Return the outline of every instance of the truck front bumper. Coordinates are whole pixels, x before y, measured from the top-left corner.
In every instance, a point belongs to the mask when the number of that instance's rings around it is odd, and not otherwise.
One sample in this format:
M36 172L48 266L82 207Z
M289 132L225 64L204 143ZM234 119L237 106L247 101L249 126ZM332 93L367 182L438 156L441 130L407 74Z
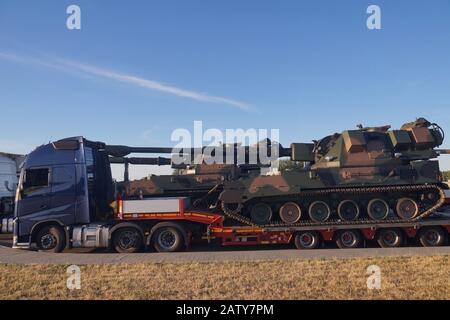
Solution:
M31 245L28 243L15 243L14 241L12 248L15 249L31 249Z

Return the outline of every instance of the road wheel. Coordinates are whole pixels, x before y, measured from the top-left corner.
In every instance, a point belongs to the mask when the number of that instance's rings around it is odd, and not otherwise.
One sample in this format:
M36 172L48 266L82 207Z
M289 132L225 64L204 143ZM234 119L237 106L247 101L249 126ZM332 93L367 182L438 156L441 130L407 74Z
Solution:
M321 238L320 234L316 231L300 231L302 232L298 232L295 236L295 240L294 240L296 248L299 249L310 250L319 248L321 244Z
M161 227L155 231L152 237L152 243L155 249L159 252L176 252L181 250L184 244L184 239L182 234L177 228L168 226L170 227Z
M309 208L309 215L311 219L312 220L319 223L324 222L329 219L329 218L331 214L331 210L328 204L323 201L317 201L313 203L312 203Z
M442 246L446 245L448 236L447 231L440 227L425 227L420 230L418 235L420 243L425 247L431 247Z
M353 221L357 219L359 215L360 211L358 204L354 201L350 200L344 200L339 204L338 209L338 214L341 219L345 221Z
M138 252L142 249L143 245L143 239L141 234L139 230L135 228L122 228L114 232L113 238L113 242L114 248L117 252L122 253L134 253Z
M281 207L279 212L281 220L287 224L293 224L299 221L301 217L301 209L298 204L297 204L293 202L289 202L287 203L286 203Z
M372 199L369 203L367 207L367 212L369 216L372 220L382 220L386 219L389 213L389 206L387 202L385 200L381 199Z
M259 204L254 205L251 210L251 219L255 224L262 225L268 224L271 221L272 217L272 211L271 207L267 204L263 203L259 203Z
M66 243L65 236L64 232L62 228L58 226L46 226L39 230L36 237L36 242L37 246L40 251L47 252L58 253L63 251Z
M377 241L380 247L385 248L391 248L400 247L403 245L404 241L404 236L402 230L397 228L393 228L389 229L381 229L378 234L377 239Z
M363 238L359 230L342 230L337 233L336 239L336 243L339 248L344 249L350 249L357 248L361 247L363 240Z
M416 201L410 198L402 198L397 201L396 210L397 214L401 219L405 220L409 220L414 218L418 215L419 211L419 207Z

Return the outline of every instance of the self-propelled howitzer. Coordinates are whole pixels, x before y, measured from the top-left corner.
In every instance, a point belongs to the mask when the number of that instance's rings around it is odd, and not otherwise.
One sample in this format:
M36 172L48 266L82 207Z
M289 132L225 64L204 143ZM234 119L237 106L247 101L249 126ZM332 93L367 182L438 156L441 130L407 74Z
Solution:
M375 127L363 127L328 136L311 144L292 144L291 149L291 160L306 162L304 169L288 170L277 174L246 177L224 183L223 190L219 198L223 212L228 216L247 224L262 226L277 225L323 224L340 222L347 223L358 221L387 221L398 220L407 221L418 220L430 215L444 204L446 185L442 183L442 177L437 160L431 160L450 151L435 149L443 143L445 133L439 126L421 118L413 122L405 124L398 130L391 130L391 126Z

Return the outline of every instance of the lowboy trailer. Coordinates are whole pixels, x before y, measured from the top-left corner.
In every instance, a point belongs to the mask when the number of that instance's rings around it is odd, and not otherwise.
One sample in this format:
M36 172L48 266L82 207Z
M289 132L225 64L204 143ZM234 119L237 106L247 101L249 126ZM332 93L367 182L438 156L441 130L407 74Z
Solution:
M294 244L299 249L316 249L322 247L328 241L335 241L338 247L344 249L355 248L364 246L365 240L376 240L381 247L399 247L405 245L411 240L416 240L423 246L429 247L434 246L442 246L447 244L450 227L450 218L444 214L437 214L425 221L420 221L413 223L404 222L368 223L360 223L344 225L323 225L319 226L309 225L289 228L283 227L277 227L263 228L247 226L224 226L224 218L222 214L213 214L205 212L185 211L181 210L177 212L165 213L124 213L121 204L116 215L119 220L132 222L141 221L155 221L153 231L149 233L146 243L153 246L158 252L168 252L190 247L192 236L199 230L203 230L201 237L209 242L216 239L224 246L242 246L280 244ZM172 240L165 244L161 244L159 236L154 235L167 235ZM180 247L172 247L173 243L177 242L181 238ZM201 228L194 228L195 224L204 226ZM119 203L126 203L126 200L120 200Z

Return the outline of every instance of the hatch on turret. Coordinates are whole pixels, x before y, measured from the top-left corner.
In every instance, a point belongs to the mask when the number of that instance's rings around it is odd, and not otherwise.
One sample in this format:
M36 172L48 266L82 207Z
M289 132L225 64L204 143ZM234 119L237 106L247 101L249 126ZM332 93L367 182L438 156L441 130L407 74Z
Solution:
M364 132L360 130L353 130L351 131L347 131L343 132L342 137L343 137L346 150L349 153L354 153L363 152L365 149L366 144L366 140L364 134Z

